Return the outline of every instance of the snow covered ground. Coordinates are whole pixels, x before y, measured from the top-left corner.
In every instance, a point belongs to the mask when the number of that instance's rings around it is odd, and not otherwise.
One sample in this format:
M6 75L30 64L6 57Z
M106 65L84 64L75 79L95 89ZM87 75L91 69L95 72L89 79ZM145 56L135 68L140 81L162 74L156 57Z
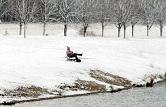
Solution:
M63 35L63 28L64 28L63 24L49 23L51 24L47 24L46 29L47 29L46 32L48 35L58 36L62 37ZM19 33L19 24L0 24L0 34L3 34L3 36L6 32L7 30L8 34L9 35L18 35ZM36 23L37 24L28 24L27 33L28 35L32 35L34 36L38 35L40 36L42 35L43 25L39 23L40 24ZM105 37L117 38L117 29L114 24L113 26L112 24L110 25L105 26L104 34L104 38ZM134 34L136 38L147 38L146 35L146 26L140 25L136 25L134 30ZM78 36L79 31L82 29L82 25L75 24L71 25L69 23L68 28L68 35L71 36L71 35ZM91 32L95 35L97 36L101 36L101 24L90 24L87 30ZM159 26L155 25L150 29L149 35L151 36L148 38L158 38L160 34L160 31ZM130 38L131 36L131 26L127 27L127 31L126 34L127 38ZM163 30L163 36L166 37L166 35L164 35L166 32L166 27L164 27ZM121 35L123 38L123 28L121 31Z
M30 86L35 86L45 88L49 90L53 90L58 88L58 86L64 83L69 85L74 83L77 80L81 80L94 81L103 84L88 75L91 69L96 70L96 69L126 78L134 83L138 83L143 82L143 80L151 74L156 75L164 75L166 72L166 38L157 38L149 39L151 38L141 39L133 39L129 38L125 40L121 39L117 39L96 37L80 37L78 31L73 30L69 29L69 37L58 36L63 34L56 33L56 35L51 35L46 37L38 36L27 35L28 39L24 39L15 34L17 36L12 35L8 29L9 35L4 37L3 32L0 38L0 94L3 94L3 90L7 89L11 90L21 86L27 87ZM66 60L65 56L66 46L70 46L73 51L83 53L82 61L81 63L71 62ZM4 97L0 97L0 101L4 101ZM70 93L64 92L68 95L74 93L72 92ZM38 29L34 27L35 30L38 31ZM79 93L84 93L83 91Z

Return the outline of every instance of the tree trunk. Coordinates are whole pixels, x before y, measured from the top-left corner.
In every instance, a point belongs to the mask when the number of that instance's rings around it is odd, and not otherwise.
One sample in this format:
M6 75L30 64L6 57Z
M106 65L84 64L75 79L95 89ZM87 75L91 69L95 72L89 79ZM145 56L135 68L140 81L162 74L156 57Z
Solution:
M22 35L22 22L20 22L20 26L19 35Z
M64 27L64 36L67 36L67 24L65 24Z
M26 38L26 34L27 26L25 22L24 23L24 38Z
M86 32L87 32L88 25L85 25L84 28L84 38L86 36Z
M147 36L149 36L149 25L147 25Z
M46 34L46 4L47 6L46 1L44 1L44 18L43 23L44 21L43 26L43 36L47 35Z
M163 27L161 25L160 30L160 35L162 38L163 34Z
M164 23L160 22L160 35L162 38L163 34L163 24Z
M122 28L118 27L118 38L120 38L120 33L121 29Z
M118 38L120 38L121 26L122 25L118 24Z
M43 27L43 36L47 35L46 34L46 22L44 20Z
M132 25L132 37L134 37L134 25Z
M125 24L123 25L124 29L124 40L126 37L126 25Z
M102 21L102 37L104 37L104 23Z

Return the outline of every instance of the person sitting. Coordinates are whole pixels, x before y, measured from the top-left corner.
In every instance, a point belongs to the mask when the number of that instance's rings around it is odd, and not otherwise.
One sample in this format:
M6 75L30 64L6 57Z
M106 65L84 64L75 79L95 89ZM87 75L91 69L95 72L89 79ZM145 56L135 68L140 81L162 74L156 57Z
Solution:
M81 61L77 56L82 56L83 54L74 53L74 52L69 49L71 48L67 46L67 49L66 54L68 58L76 58L74 59L78 62L82 62Z

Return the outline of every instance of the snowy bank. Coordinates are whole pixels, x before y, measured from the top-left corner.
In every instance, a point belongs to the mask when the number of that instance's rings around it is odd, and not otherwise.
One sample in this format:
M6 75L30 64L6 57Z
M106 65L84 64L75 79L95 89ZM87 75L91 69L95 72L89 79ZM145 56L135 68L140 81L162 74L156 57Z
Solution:
M23 39L22 37L14 36L10 36L6 37L2 36L0 38L0 102L8 100L16 99L27 99L19 95L15 97L10 95L17 93L12 91L13 89L24 93L21 95L26 95L25 91L29 92L29 90L35 90L35 94L37 91L37 96L34 96L35 98L56 95L68 95L88 93L91 92L91 89L76 91L71 90L71 86L75 86L78 81L85 87L87 82L94 85L95 88L97 86L96 92L101 89L106 91L125 87L125 85L119 85L119 83L114 84L112 81L116 78L123 77L122 81L125 83L131 82L131 84L140 84L145 83L148 78L153 75L155 77L155 81L166 78L164 76L166 72L166 38L156 39L129 39L125 40L119 39L102 38L98 37L58 37L54 36L42 37L37 37L27 36L27 39ZM83 53L82 62L80 63L68 61L67 62L65 56L66 46L70 46L74 52L79 52ZM99 70L104 79L94 78L94 76L90 75L92 70ZM77 86L86 89L80 85Z

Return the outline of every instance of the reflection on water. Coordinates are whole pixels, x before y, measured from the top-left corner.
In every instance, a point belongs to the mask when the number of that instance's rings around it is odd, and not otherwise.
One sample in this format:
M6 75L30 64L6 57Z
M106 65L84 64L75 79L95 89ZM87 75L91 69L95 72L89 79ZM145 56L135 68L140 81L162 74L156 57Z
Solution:
M114 94L109 93L101 94L86 96L70 98L59 99L44 101L29 103L17 104L11 107L166 107L166 83L156 84L153 88L140 88L128 90L117 93L112 93Z

